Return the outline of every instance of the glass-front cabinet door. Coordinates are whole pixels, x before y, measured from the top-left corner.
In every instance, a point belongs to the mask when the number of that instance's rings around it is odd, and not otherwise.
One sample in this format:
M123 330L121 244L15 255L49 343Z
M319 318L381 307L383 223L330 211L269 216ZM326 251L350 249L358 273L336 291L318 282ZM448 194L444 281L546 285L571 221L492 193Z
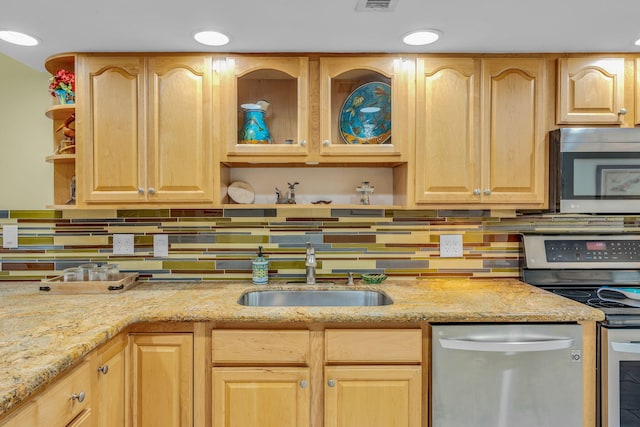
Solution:
M411 93L414 77L414 61L392 56L378 57L320 57L320 156L335 158L342 156L347 157L350 162L376 162L388 160L395 161L404 160L410 140L410 130L414 112Z
M309 128L308 111L309 95L308 91L309 62L307 57L263 57L247 55L248 56L231 56L214 61L214 73L219 76L220 94L221 98L219 103L223 119L220 129L223 148L222 159L232 162L253 162L257 157L259 162L284 163L297 161L308 154Z

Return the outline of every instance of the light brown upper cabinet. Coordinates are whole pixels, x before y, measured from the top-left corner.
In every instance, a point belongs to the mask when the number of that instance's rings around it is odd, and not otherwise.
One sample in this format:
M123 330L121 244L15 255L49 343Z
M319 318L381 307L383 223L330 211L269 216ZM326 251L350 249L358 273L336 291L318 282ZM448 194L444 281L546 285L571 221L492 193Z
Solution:
M220 78L220 108L224 115L221 131L223 161L232 164L279 163L377 163L406 161L406 153L412 137L413 98L410 91L413 87L414 63L391 56L369 57L349 56L319 57L311 55L307 57L263 57L247 55L237 55L214 61L214 71ZM271 143L243 143L240 134L245 122L243 105L256 103L262 100L269 102L264 119L271 137Z
M624 82L625 61L623 57L574 57L558 59L557 124L617 124L622 122L622 116L626 114Z
M138 203L213 203L214 165L212 127L212 57L203 55L139 56L125 56L81 55L78 60L78 127L79 131L78 160L79 205Z
M417 62L416 107L416 203L421 204L444 204L463 207L471 203L504 207L542 207L546 202L546 136L545 119L546 67L543 58L466 58L422 57Z
M326 158L341 158L352 163L405 160L412 141L414 110L413 97L415 65L413 61L391 56L381 57L321 57L319 77L320 81L320 141L319 153ZM374 121L375 125L371 131L371 137L367 138L368 109L379 115Z
M248 56L229 56L221 59L214 59L214 74L219 79L220 89L220 107L223 119L221 124L220 133L223 160L233 162L253 162L257 158L261 162L287 162L299 160L307 155L309 150L309 120L308 116L309 104L309 62L307 57L270 57ZM271 143L241 143L239 134L244 124L244 114L241 106L247 104L255 104L260 101L267 101L269 105L265 114L265 120L271 136Z

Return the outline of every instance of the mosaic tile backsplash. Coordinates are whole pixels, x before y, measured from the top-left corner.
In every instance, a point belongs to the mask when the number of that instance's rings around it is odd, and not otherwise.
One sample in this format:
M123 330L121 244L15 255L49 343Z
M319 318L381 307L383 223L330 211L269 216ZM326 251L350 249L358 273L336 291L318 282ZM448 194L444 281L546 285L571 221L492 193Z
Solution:
M119 264L122 271L137 271L144 280L251 280L251 261L260 245L269 261L269 276L273 279L303 279L305 272L304 260L306 243L310 241L317 250L317 278L346 279L347 273L384 273L393 277L425 277L519 278L522 255L520 234L530 232L611 232L638 232L638 218L622 216L580 216L524 214L511 211L467 210L404 210L281 207L270 209L173 209L29 211L0 210L0 227L11 224L19 227L18 249L0 248L0 281L38 280L58 276L66 268L89 262ZM438 241L441 234L462 234L464 249L462 258L440 258ZM135 255L114 255L112 250L113 234L134 234ZM169 242L169 254L165 257L154 257L153 238L157 234L167 234Z

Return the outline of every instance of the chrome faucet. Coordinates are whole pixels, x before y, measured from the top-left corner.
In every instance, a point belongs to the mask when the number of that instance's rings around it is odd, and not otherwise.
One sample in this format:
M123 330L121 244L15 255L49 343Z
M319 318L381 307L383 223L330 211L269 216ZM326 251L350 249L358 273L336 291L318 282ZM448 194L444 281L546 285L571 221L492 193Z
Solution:
M307 242L306 254L305 258L306 274L306 284L312 285L316 284L316 271L317 263L316 259L315 250L312 246L310 242Z

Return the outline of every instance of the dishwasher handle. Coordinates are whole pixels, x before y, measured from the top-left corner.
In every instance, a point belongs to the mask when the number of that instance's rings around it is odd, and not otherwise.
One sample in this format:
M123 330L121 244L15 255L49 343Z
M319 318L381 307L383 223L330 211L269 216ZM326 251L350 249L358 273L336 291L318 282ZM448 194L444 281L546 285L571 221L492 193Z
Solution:
M513 353L520 352L529 352L559 350L570 348L574 342L574 338L559 338L538 340L508 341L491 341L467 339L450 339L440 338L439 341L441 346L446 349L469 351L500 352L509 352Z

